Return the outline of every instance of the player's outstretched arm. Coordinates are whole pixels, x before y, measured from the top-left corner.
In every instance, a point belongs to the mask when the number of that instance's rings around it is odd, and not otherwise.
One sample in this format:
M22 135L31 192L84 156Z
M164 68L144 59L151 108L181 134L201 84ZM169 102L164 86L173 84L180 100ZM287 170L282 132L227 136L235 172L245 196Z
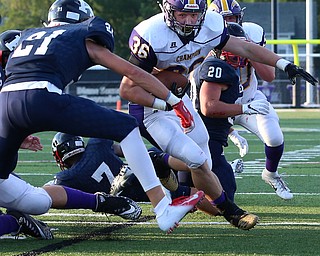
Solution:
M242 40L231 35L230 38L223 49L227 51L231 52L237 55L245 57L251 60L272 66L280 69L287 73L289 80L294 84L297 76L301 77L313 85L319 84L317 79L316 79L302 68L297 66L289 61L282 58L278 55L267 49L259 45Z

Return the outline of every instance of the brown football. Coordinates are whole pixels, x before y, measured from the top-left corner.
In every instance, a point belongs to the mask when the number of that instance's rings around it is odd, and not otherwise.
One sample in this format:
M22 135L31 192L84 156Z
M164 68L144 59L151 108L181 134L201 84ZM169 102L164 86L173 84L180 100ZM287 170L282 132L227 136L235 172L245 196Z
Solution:
M171 89L171 85L175 82L177 84L177 88L178 87L184 88L188 81L186 77L176 72L163 70L164 71L161 71L156 74L153 74L169 89Z

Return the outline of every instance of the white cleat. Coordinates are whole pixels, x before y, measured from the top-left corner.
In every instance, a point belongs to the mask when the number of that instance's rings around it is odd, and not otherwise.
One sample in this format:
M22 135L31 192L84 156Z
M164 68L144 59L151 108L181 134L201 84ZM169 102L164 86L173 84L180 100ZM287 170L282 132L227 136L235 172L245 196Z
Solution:
M293 198L293 194L288 187L285 182L282 178L278 173L274 173L267 171L269 170L264 169L262 173L262 179L273 188L278 196L283 199L288 200L292 199Z
M180 197L173 200L171 204L167 206L165 210L159 215L156 216L157 221L160 229L167 232L167 234L170 234L174 229L174 228L178 227L179 223L184 217L187 214L194 209L199 202L204 198L204 192L202 191L198 191L198 192L188 197Z

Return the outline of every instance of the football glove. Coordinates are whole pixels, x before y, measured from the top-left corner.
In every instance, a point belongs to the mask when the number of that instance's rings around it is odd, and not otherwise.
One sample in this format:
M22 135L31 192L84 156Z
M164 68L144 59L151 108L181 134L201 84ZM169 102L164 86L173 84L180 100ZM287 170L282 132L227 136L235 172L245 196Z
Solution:
M248 153L249 148L247 140L243 137L239 135L239 133L235 130L233 130L228 136L230 139L234 144L236 146L239 148L239 154L242 158L243 157Z
M255 100L251 102L246 104L242 104L242 113L245 114L249 115L256 114L260 114L265 115L269 113L269 103L267 100L263 99L259 100Z
M172 106L172 107L176 114L180 119L181 125L184 129L184 132L187 133L193 130L194 126L194 124L193 117L189 111L185 106L182 100L180 100L180 102Z
M293 85L296 83L296 78L297 76L301 76L304 79L311 84L315 86L317 83L318 85L318 80L313 77L312 75L305 71L300 67L295 65L295 64L290 63L285 67L284 71L287 73L288 77Z

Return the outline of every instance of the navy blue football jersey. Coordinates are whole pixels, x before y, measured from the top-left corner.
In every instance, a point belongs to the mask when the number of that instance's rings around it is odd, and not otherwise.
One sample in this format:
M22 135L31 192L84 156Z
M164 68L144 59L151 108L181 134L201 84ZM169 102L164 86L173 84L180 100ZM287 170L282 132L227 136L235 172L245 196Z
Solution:
M0 66L0 91L4 83L5 79L5 73L1 65Z
M33 81L48 81L62 90L69 84L77 81L83 72L88 68L95 65L90 59L88 54L78 54L81 53L87 53L85 40L89 38L113 52L114 44L113 30L110 24L98 17L93 17L81 23L59 26L27 29L23 31L18 46L9 59L6 68L7 79L5 85L15 83Z
M56 174L56 184L72 187L87 192L94 193L98 191L101 191L109 193L111 184L115 176L118 175L120 170L124 163L114 152L112 148L113 141L104 139L100 139L90 138L83 154L79 162L78 162L70 168Z
M67 186L87 192L91 193L100 192L104 192L109 193L112 181L119 173L121 168L124 164L122 160L114 153L113 146L113 141L105 139L94 138L90 138L83 154L79 161L69 169L57 173L55 177L55 184ZM147 201L149 200L147 196L135 175L131 176L121 195L124 196L129 197L136 201Z
M199 104L200 104L199 97L200 89L203 81L218 83L224 84L228 86L228 89L221 92L220 101L231 104L235 103L236 99L242 94L242 87L239 81L239 77L237 71L230 65L224 61L216 58L213 56L207 58L196 71L194 75L196 83L196 91L193 90L192 97L195 97L196 108L197 108L206 126L211 138L221 142L225 147L227 144L227 138L229 131L229 129L232 125L229 118L211 118L205 116L201 113Z

